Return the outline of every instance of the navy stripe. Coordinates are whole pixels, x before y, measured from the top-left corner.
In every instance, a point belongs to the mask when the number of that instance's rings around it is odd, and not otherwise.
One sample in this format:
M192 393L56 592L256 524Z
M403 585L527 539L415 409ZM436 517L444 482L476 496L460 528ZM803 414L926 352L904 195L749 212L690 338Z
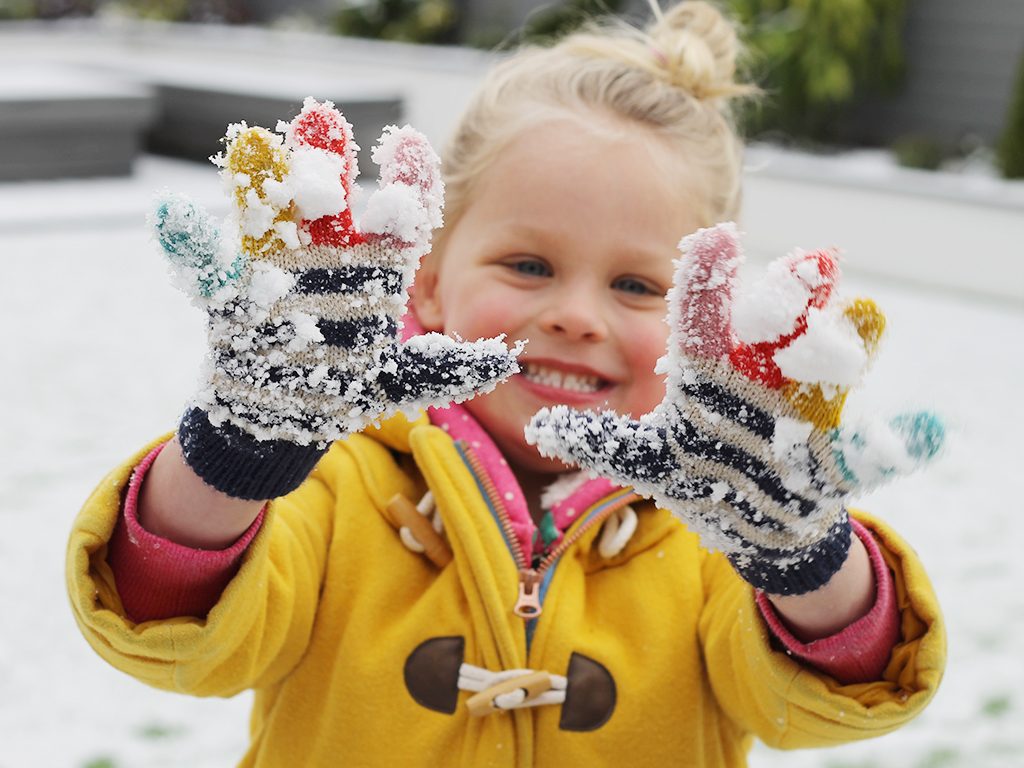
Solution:
M323 344L348 349L373 345L380 342L383 337L394 338L397 334L397 322L390 317L376 314L351 320L333 320L321 318L316 321L317 326L324 338ZM266 349L276 344L286 344L296 337L294 325L288 322L283 322L279 325L270 322L262 325L255 329L257 349Z
M802 517L812 513L817 506L814 501L794 494L783 486L777 471L744 450L692 428L690 431L675 430L671 433L684 451L717 464L725 465L743 474L755 484L764 494L781 506L786 507L795 502Z
M730 487L720 502L724 506L730 507L739 512L743 520L752 527L760 529L768 529L777 532L787 529L784 523L764 513L749 503L747 499L740 499L736 491ZM684 477L668 485L665 490L669 497L685 501L697 501L706 499L712 496L714 492L712 485L720 481L710 478L702 477L696 478Z
M386 356L386 360L395 362L395 373L390 373L382 369L376 380L389 400L396 403L403 403L441 395L450 391L456 384L461 391L469 383L490 381L508 374L510 370L510 354L490 354L482 355L474 350L457 347L445 350L442 357L435 353L427 353L413 346L392 347Z
M368 317L351 320L329 320L321 318L317 323L327 345L349 349L378 343L383 337L394 338L397 334L397 324L393 318L387 316L373 315Z
M357 266L333 268L317 268L297 273L296 292L304 294L329 294L334 293L349 294L364 290L367 282L376 280L381 281L385 294L392 295L400 293L402 288L402 274L395 270L372 266Z
M748 429L764 439L769 440L774 436L775 419L769 414L748 401L713 382L705 379L694 384L684 384L681 388L682 392L711 411L719 414Z
M677 469L677 462L663 428L656 428L657 439L641 440L637 429L640 425L628 418L612 412L602 411L596 415L586 412L570 411L568 415L574 434L582 437L583 445L579 446L596 460L606 464L616 471L629 478L629 482L656 482L672 475ZM589 425L597 422L596 430L588 426L582 429L576 429L576 425L585 424ZM619 439L623 424L629 436Z

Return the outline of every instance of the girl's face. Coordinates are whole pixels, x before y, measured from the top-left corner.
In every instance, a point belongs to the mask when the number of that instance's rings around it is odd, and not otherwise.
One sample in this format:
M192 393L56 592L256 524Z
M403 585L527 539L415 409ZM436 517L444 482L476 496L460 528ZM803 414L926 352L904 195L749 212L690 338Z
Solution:
M682 189L699 189L698 181L684 178L685 165L645 129L604 121L599 131L578 120L566 119L542 124L517 137L478 179L467 208L446 234L442 252L431 254L417 276L413 301L423 327L472 340L506 333L507 341L529 340L520 359L521 371L488 394L469 400L467 407L495 440L516 471L545 474L566 471L562 463L541 457L524 439L523 428L537 409L561 403L580 409L605 408L638 416L653 409L664 396L664 381L652 371L657 359L664 354L667 337L665 293L670 289L678 241L699 227L694 205Z

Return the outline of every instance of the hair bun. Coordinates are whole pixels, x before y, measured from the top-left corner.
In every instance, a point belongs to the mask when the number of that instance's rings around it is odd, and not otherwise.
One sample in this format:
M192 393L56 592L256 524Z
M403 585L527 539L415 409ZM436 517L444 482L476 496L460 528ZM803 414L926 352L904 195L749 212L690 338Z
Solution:
M657 18L647 29L656 61L669 82L692 93L696 98L711 100L723 99L748 93L750 87L735 82L736 64L740 49L736 31L728 19L712 4L703 0L685 0L663 13L655 0L650 0Z

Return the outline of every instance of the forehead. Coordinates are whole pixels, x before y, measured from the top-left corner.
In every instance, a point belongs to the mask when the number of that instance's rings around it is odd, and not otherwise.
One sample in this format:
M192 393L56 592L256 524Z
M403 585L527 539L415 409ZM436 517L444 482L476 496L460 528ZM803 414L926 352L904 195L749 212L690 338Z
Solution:
M701 184L678 152L647 128L597 116L592 120L568 118L550 120L520 131L495 157L477 182L469 212L488 218L492 226L517 226L549 232L553 237L614 240L625 245L650 243L659 248L674 247L678 240L700 226L696 203Z

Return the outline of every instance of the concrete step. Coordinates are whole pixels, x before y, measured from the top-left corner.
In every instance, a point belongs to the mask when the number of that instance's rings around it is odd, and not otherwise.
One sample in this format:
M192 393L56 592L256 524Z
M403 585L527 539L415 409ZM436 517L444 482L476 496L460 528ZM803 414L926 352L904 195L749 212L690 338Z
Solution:
M127 175L140 149L144 132L156 115L157 105L151 89L110 76L85 72L67 67L25 67L4 67L0 82L0 181L69 178Z

